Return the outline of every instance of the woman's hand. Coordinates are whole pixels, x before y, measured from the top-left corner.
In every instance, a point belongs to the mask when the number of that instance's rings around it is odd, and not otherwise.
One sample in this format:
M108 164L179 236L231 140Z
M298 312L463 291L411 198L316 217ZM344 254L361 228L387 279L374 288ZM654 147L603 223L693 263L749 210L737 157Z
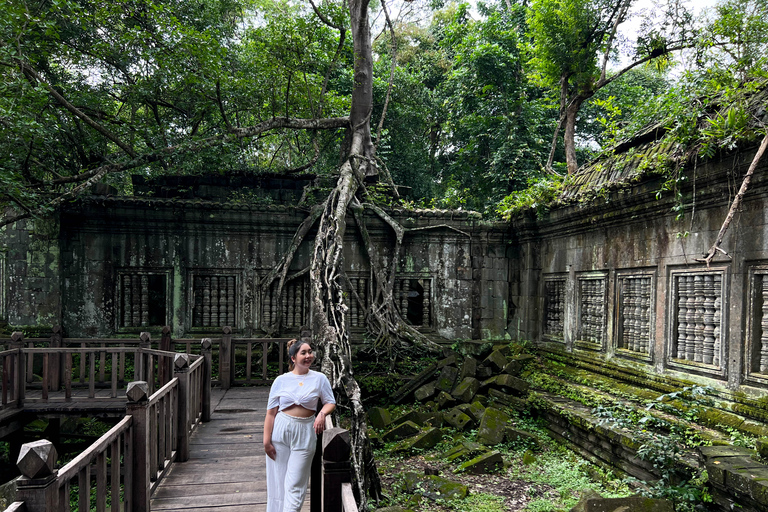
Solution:
M325 427L325 420L326 416L324 412L319 411L314 422L314 429L316 434L320 434L324 431Z
M276 450L271 442L267 443L264 443L264 449L267 456L273 460L275 460L276 456Z

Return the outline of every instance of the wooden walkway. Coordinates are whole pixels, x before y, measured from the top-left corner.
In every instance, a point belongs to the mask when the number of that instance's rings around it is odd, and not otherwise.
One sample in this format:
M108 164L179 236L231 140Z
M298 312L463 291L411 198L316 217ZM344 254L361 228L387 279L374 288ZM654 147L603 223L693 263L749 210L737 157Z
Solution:
M263 425L269 391L269 387L241 388L225 390L213 388L211 400L212 415L210 423L201 423L190 439L190 459L183 463L174 463L170 472L162 481L152 497L151 511L171 511L192 510L196 511L259 512L266 510L266 490L265 457L263 450ZM309 492L301 511L309 512Z

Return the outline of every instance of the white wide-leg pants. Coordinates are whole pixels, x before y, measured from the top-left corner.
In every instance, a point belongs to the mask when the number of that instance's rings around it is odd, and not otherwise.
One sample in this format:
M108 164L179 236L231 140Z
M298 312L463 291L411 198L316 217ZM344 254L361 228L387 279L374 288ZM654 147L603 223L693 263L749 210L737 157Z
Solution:
M317 437L313 427L315 417L303 418L294 417L284 413L277 413L275 420L272 435L272 443L276 451L275 461L266 456L267 484L267 512L298 512L303 504L307 489L312 460L316 449Z

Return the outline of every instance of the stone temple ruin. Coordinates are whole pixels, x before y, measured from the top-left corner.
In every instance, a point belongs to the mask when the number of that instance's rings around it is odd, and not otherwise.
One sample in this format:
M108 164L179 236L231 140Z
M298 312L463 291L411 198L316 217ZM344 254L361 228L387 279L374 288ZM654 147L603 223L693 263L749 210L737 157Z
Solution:
M660 192L668 178L644 171L643 162L653 159L675 160L675 148L662 147L652 131L618 147L615 154L584 167L553 205L506 222L482 220L479 215L465 211L393 210L392 215L406 227L433 227L407 236L395 291L400 311L407 321L432 337L445 339L512 339L534 341L547 355L598 375L607 375L663 392L693 384L710 386L717 391L723 418L759 436L767 435L768 340L768 160L763 159L723 244L729 256L719 255L711 266L695 261L709 250L757 147L752 144L683 166L676 185L681 195ZM287 284L279 309L273 288L264 289L259 282L279 260L307 212L285 204L298 200L303 183L234 175L134 181L134 197L114 196L101 189L68 205L53 217L19 222L5 229L0 240L0 317L14 328L45 333L60 324L68 336L114 336L171 325L175 336L195 336L218 331L225 324L244 336L259 335L279 321L284 335L297 334L308 319L308 277L298 271L309 264L309 244L305 240L292 267L298 272ZM351 285L365 304L369 267L354 229L348 229L345 262ZM361 307L350 300L349 324L360 343L364 325ZM373 239L386 244L394 236L377 218L369 218ZM239 201L233 190L259 198L254 201Z

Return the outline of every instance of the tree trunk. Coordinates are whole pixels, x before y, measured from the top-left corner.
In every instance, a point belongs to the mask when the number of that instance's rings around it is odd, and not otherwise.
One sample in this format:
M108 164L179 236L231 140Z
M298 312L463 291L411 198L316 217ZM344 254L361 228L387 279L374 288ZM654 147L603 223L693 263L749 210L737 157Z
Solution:
M582 104L588 97L582 94L578 94L566 107L566 114L564 134L564 141L567 167L567 171L569 175L575 174L578 170L579 166L577 160L575 145L576 119L579 111Z
M367 176L376 176L375 152L371 137L370 122L372 107L372 55L370 29L368 18L368 0L349 0L349 5L354 52L354 85L350 115L351 139L348 155L340 167L337 184L325 202L314 245L310 267L312 327L316 342L322 353L322 370L328 376L334 390L344 404L348 405L351 416L350 431L355 492L361 510L367 509L368 492L376 500L380 495L380 484L367 435L366 419L359 386L354 379L346 314L347 309L343 289L344 261L343 254L347 212L351 203Z

